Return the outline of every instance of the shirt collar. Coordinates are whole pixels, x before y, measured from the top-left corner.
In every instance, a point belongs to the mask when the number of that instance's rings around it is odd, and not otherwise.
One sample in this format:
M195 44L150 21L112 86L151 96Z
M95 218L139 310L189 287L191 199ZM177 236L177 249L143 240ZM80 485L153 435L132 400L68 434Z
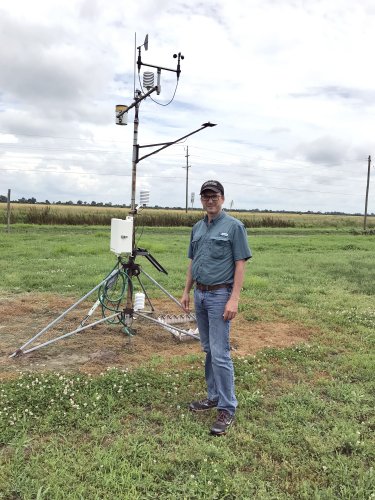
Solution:
M211 223L214 224L216 223L224 217L225 217L225 213L224 210L221 210L219 214L217 216L212 219ZM208 218L207 213L204 218L204 220L208 226Z

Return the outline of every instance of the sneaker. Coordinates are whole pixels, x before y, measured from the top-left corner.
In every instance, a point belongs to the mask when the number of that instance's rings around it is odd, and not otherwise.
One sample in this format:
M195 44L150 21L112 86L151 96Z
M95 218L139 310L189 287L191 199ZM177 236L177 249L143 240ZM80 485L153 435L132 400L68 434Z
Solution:
M196 401L190 403L189 408L191 411L196 412L209 410L217 407L218 402L217 400L203 399L204 400Z
M211 429L211 434L218 436L226 434L228 428L233 424L235 417L225 410L219 410L217 419L213 425Z

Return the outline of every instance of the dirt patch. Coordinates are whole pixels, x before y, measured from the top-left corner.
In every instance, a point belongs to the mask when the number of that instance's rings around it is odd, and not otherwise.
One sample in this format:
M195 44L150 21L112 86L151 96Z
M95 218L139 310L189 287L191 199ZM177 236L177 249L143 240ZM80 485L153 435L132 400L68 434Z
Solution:
M108 367L132 368L140 365L156 357L160 357L168 362L169 358L201 353L199 341L190 338L181 342L168 332L154 323L138 318L132 325L137 334L131 337L123 333L122 325L105 323L65 338L28 354L11 358L9 356L39 332L75 302L70 299L59 295L30 293L2 298L0 304L0 379L12 378L22 371L37 371L78 372L95 374L105 371ZM234 357L252 354L265 347L283 348L306 341L313 332L295 323L265 322L247 322L240 313L232 323L231 344ZM62 320L28 346L24 350L77 329L93 304L87 301L79 305ZM155 309L154 318L161 314L181 314L173 302L163 300L152 300ZM100 319L101 312L99 307L90 320ZM195 328L195 324L190 324L189 328Z

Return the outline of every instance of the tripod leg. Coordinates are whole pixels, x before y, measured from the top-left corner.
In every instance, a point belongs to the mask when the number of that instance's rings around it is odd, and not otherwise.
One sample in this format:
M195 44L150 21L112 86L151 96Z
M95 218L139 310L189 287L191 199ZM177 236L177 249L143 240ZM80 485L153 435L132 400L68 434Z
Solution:
M80 327L72 331L55 338L33 347L25 351L23 351L23 355L29 353L60 340L68 337L74 334L85 330L101 323L105 322L109 318L103 318L99 320L86 326ZM110 317L114 317L122 314L121 313L121 312L119 312L114 314Z
M74 309L82 302L100 287L104 283L109 279L117 274L120 271L117 269L111 272L109 276L108 276L100 283L96 286L89 292L80 299L74 304L66 310L59 316L28 341L21 347L11 355L8 357L13 357L23 353L24 348L34 341L39 337L62 319L71 311Z
M144 273L149 279L152 282L159 288L173 301L182 309L183 309L181 303L172 295L164 288L154 279L146 272L141 268L142 273Z

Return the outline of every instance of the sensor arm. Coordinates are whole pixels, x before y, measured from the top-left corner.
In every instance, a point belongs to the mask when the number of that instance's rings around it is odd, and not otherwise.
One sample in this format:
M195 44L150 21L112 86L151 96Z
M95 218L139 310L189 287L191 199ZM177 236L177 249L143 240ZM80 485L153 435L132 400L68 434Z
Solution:
M202 126L194 131L174 141L170 142L155 144L146 145L142 146L137 146L139 147L137 148L158 146L158 145L162 144L162 147L152 152L137 159L136 163L138 163L142 160L159 152L164 149L165 149L170 146L177 143L182 140L208 127L213 127L217 125L209 122L203 124L202 125Z
M141 62L137 64L144 66L150 67L162 70L161 69L168 71L177 73L179 71L175 69L172 69L155 65L143 63L144 62ZM139 68L140 70L140 67Z
M119 118L129 111L131 109L134 107L143 100L149 96L149 95L158 90L158 86L155 86L151 89L145 94L138 98L135 98L134 102L126 109L120 112L115 116L118 118Z

